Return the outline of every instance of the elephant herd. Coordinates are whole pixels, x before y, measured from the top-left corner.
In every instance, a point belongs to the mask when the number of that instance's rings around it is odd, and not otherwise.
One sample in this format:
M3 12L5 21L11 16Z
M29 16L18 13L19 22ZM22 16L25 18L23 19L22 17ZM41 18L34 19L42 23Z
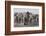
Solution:
M15 13L14 16L14 23L20 23L18 24L24 23L24 25L32 24L33 23L34 25L35 22L39 22L39 19L38 14L33 14L28 12L26 13Z

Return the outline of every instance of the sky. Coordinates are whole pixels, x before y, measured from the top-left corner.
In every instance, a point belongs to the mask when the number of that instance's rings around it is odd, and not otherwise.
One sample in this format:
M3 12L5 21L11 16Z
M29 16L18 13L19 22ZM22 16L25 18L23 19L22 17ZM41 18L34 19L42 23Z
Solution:
M33 14L38 14L39 13L39 9L35 9L27 8L14 8L14 13L17 13L15 12L20 13L22 13L20 12L24 13L28 11Z

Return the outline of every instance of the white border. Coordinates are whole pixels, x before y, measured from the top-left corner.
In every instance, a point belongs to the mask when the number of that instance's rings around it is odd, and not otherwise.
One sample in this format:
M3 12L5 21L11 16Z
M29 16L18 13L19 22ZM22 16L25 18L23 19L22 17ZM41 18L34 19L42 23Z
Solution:
M33 30L42 30L42 7L40 6L27 6L15 5L11 5L11 31L22 31ZM14 19L13 21L14 17L14 11L13 13L14 9L13 11L14 8L28 8L35 9L39 9L39 27L14 27Z

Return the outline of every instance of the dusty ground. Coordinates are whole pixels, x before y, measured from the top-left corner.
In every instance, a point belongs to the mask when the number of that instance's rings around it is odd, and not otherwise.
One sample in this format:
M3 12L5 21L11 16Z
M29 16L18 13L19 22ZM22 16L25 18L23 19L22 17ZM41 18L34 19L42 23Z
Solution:
M15 22L14 27L30 27L39 26L39 23L37 22L33 22L35 23L29 23L28 25L24 25L24 23L16 23Z

